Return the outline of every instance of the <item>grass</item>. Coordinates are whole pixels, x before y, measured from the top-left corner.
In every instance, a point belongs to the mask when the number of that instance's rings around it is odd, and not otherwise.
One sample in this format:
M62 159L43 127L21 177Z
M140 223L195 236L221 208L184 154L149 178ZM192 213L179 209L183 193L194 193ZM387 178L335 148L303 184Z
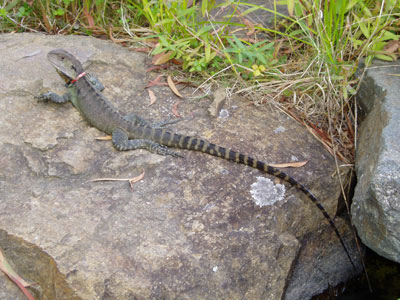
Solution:
M400 21L400 5L398 1L346 0L331 1L327 0L285 0L278 3L287 7L289 14L284 16L276 11L245 2L227 0L223 3L216 5L215 1L204 0L199 4L193 1L142 0L112 1L41 0L35 1L9 0L0 5L0 32L42 31L54 34L83 34L110 38L115 42L127 45L140 43L148 48L152 55L157 55L160 62L176 61L193 81L216 85L235 86L230 91L252 99L255 105L270 103L306 126L326 147L336 157L346 164L353 164L357 128L356 105L354 97L358 87L358 81L354 77L359 60L365 58L367 65L375 58L394 61L400 53L388 49L387 44L399 41ZM274 14L273 26L267 27L253 22L249 14L258 11L268 11ZM215 19L214 15L222 13L222 17Z

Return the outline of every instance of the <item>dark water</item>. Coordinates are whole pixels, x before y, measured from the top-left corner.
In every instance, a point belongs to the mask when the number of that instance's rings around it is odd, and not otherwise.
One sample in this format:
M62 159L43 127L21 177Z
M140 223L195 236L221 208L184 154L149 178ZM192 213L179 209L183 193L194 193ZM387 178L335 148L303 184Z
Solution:
M400 264L391 261L379 256L371 250L367 249L365 259L366 266L372 289L372 294L369 290L365 274L363 274L345 283L330 289L319 295L312 298L314 300L400 300Z

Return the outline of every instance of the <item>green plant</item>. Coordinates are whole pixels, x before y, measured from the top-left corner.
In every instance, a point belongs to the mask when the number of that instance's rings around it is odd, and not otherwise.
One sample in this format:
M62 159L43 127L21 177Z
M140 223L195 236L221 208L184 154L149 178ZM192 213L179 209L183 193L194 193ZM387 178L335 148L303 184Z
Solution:
M109 24L119 24L120 10L121 3L117 1L98 0L94 1L88 0L84 1L72 0L43 0L27 1L17 0L9 1L5 0L0 8L1 28L2 31L12 30L25 31L25 30L34 31L40 30L48 32L64 32L81 31L90 34L97 31L100 28ZM100 30L104 33L104 29Z
M362 1L358 1L356 9L351 12L355 22L352 27L359 29L354 35L352 39L352 43L359 51L361 53L367 57L366 62L368 66L374 57L388 61L393 61L397 59L397 57L389 52L385 52L384 49L385 45L390 41L399 40L400 35L395 33L394 28L390 26L399 19L400 13L400 2L392 0L388 0L380 6L376 5L368 5Z
M188 34L190 30L197 31L202 26L202 22L199 22L200 18L199 10L196 2L190 3L186 0L180 1L173 1L155 0L151 1L145 0L140 1L128 0L128 2L132 7L136 8L140 17L144 18L143 22L147 22L151 29L157 33L161 33L171 35L180 35L184 36ZM214 1L206 1L202 1L201 11L204 15L205 10L211 9L214 5Z
M388 30L389 26L398 18L394 12L400 10L400 5L398 1L393 0L383 1L381 5L377 1L371 9L366 0L341 0L333 1L323 0L311 1L307 0L299 1L291 0L287 2L290 9L297 18L296 23L300 26L301 30L302 38L307 40L309 44L316 48L320 53L326 57L326 61L330 63L336 73L340 71L342 62L352 60L359 57L367 56L367 64L375 57L387 60L393 60L393 58L382 52L383 48L389 40L398 40L400 36Z
M187 1L175 1L167 2L162 0L156 1L149 1L145 0L140 3L132 2L139 12L141 16L145 18L155 33L151 38L158 37L158 44L151 54L158 55L165 54L170 59L174 58L183 60L183 68L193 72L205 72L211 74L230 65L236 73L236 67L241 66L250 71L254 76L260 76L266 65L272 65L278 61L273 59L274 49L274 44L265 40L255 43L248 42L233 35L225 34L229 25L245 26L243 24L229 23L238 5L233 1L220 4L219 6L232 5L234 9L225 22L215 22L211 23L201 18L209 15L208 11L213 8L214 3L206 0L201 2L201 8L194 3L189 7ZM252 65L263 66L252 70ZM248 70L243 76L247 77Z
M207 9L212 8L213 1L203 1L200 9L194 2L190 7L187 1L173 1L167 2L162 0L156 1L150 1L144 0L140 2L129 1L138 11L142 18L143 16L155 34L144 38L147 39L157 37L159 42L151 54L155 55L164 53L170 59L174 58L183 60L183 68L193 72L200 72L206 70L212 61L215 67L214 59L217 55L219 51L215 44L215 38L212 34L213 28L200 19L200 13L204 15Z
M273 57L274 47L274 43L265 40L254 44L242 42L236 35L233 35L232 38L227 38L227 41L231 47L224 49L224 51L233 55L236 60L238 64L243 64L248 67L250 67L255 64L259 64L266 65L273 64L277 60L271 60Z

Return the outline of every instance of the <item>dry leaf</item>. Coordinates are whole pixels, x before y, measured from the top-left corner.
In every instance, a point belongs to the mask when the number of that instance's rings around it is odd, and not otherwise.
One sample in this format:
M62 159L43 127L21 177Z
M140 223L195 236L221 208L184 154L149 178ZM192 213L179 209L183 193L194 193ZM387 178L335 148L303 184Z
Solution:
M168 65L161 65L159 66L153 66L146 69L146 72L150 72L155 70L164 69L168 68Z
M183 97L179 92L176 87L170 75L169 77L168 75L167 79L168 85L175 95L176 95L181 98Z
M172 60L171 58L171 63L172 63L176 65L183 65L183 61L181 60L179 60L175 58L173 58Z
M241 40L251 43L255 43L258 41L253 38L249 37L244 37L242 38L241 39Z
M132 49L136 52L148 53L153 49L150 47L140 47L138 48L137 48Z
M248 32L245 34L248 36L252 35L252 33L253 35L255 31L254 24L252 22L245 18L243 18L243 21L247 28L248 28Z
M108 35L110 39L114 42L116 42L116 38L115 40L112 33L112 29L113 28L109 27Z
M164 64L169 61L172 54L172 51L170 51L168 52L159 54L154 56L153 60L152 60L154 65L160 65Z
M391 54L395 53L400 47L400 42L396 40L393 40L389 42L383 47L383 49L386 53Z
M278 164L269 164L270 166L278 168L283 168L292 167L296 168L301 167L308 163L308 159L307 161L297 162L293 162Z
M150 104L148 105L150 105L154 104L157 99L154 93L154 92L149 89L148 92L150 100Z
M112 140L112 136L110 135L106 135L108 136L98 137L95 139L98 140L105 141Z
M125 43L130 41L127 39L118 39L114 38L112 33L112 29L113 28L109 27L108 35L111 40L115 43Z
M30 284L28 283L17 274L11 267L3 255L1 249L0 250L0 270L4 272L21 290L29 300L35 300L33 296L31 294L25 287L29 286Z
M95 27L95 23L93 18L89 11L88 11L86 7L85 7L83 11L83 13L87 19L89 26L89 28L93 28Z
M160 81L163 76L164 75L158 75L156 78L148 83L145 88L148 88L154 86L160 86L165 85L167 84Z
M173 106L172 111L175 116L179 118L181 117L178 111L178 106L180 103L179 99Z

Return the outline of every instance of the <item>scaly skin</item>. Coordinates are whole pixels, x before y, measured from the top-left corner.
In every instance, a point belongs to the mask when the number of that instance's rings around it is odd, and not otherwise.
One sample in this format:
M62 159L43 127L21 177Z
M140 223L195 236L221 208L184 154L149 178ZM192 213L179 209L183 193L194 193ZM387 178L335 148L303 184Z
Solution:
M95 77L85 75L82 65L74 56L62 49L57 49L48 53L47 57L57 71L67 84L68 91L63 97L51 92L38 96L42 100L50 100L57 103L64 103L69 101L80 111L83 116L91 125L108 134L112 135L112 141L115 148L122 151L142 148L161 155L182 156L170 150L169 147L198 151L252 167L281 179L287 182L302 192L317 206L331 226L341 243L351 263L355 269L353 261L335 224L319 201L307 188L285 173L274 167L248 156L223 147L218 146L205 140L170 132L161 126L174 122L165 122L157 124L152 124L134 114L127 116L120 113L101 92L102 86Z

